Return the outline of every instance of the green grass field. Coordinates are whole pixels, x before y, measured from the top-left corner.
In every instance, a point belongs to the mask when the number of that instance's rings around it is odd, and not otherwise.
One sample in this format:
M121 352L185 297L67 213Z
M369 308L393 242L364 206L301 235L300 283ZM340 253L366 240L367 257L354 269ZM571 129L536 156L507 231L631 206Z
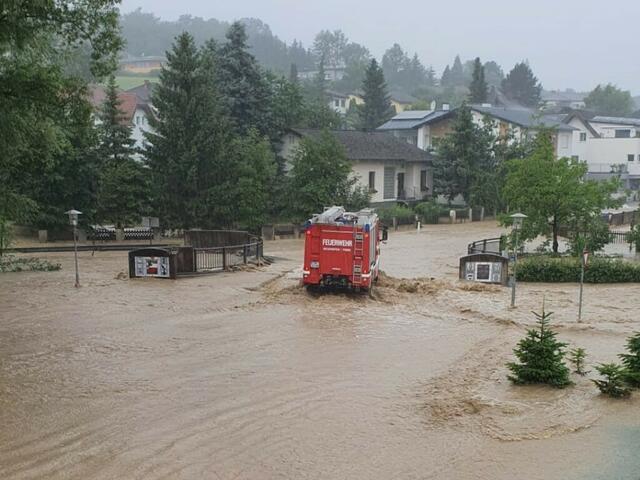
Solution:
M150 76L146 77L140 76L116 76L115 79L117 84L121 90L127 90L143 84L145 80L149 80L151 82L157 83L160 79L156 76Z

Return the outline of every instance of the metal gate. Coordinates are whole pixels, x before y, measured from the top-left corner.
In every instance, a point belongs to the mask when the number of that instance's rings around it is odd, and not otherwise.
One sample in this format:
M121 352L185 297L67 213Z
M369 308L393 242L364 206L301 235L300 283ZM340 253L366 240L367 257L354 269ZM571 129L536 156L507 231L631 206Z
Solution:
M195 272L209 272L219 270L226 270L234 266L245 265L252 261L258 262L262 255L262 240L255 240L246 244L207 248L194 248L195 258Z

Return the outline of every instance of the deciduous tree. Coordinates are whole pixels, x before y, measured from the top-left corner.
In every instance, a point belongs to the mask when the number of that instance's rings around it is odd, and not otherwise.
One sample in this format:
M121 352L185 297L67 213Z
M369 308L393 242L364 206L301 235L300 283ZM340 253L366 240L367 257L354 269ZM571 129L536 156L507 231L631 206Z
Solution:
M611 84L604 85L606 86L598 85L594 88L585 99L585 103L586 107L594 111L603 115L620 116L628 116L634 111L634 101L629 91L624 91Z
M522 238L531 239L541 235L552 237L554 253L558 251L558 238L560 226L581 219L588 219L600 214L601 210L615 203L611 196L617 189L617 181L601 182L585 180L588 165L565 158L556 158L551 131L540 129L534 142L532 154L526 158L513 160L509 163L506 182L503 192L505 201L513 211L520 211L528 216L522 231Z
M358 179L352 176L352 166L346 155L342 146L330 132L324 130L318 137L308 137L301 140L299 148L292 162L289 178L289 207L291 216L297 220L303 220L309 218L311 214L320 212L324 206L336 204L350 206L354 197L354 188ZM358 191L355 196L360 204L362 191Z

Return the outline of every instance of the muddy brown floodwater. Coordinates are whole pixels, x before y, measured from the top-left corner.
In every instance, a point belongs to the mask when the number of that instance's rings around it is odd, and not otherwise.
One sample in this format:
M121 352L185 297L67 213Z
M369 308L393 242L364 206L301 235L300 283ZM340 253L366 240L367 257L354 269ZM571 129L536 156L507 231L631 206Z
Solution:
M0 479L170 479L174 478L249 479L640 479L640 394L626 402L601 398L588 378L575 378L576 386L563 390L509 385L504 364L512 358L511 349L533 321L530 310L539 308L544 295L562 340L588 349L590 364L615 360L630 332L640 329L638 285L587 286L584 324L576 323L577 285L521 284L516 311L508 310L509 292L503 288L461 284L456 281L457 261L469 241L495 235L500 230L492 223L429 226L421 232L392 233L382 252L385 275L373 299L343 294L310 295L298 287L302 246L298 240L267 243L266 250L278 260L268 268L177 280L127 280L125 252L80 254L82 289L73 289L72 257L67 254L42 255L63 265L60 272L4 274L0 277Z

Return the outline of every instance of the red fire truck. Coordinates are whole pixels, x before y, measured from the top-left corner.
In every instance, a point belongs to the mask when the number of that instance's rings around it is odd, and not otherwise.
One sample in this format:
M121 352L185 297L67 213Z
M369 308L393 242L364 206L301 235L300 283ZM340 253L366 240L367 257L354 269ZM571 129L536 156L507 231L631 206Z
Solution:
M309 286L335 286L349 288L370 290L379 273L380 242L386 239L386 230L380 225L378 217L372 209L365 209L358 212L346 212L343 207L333 206L318 214L306 222L304 263L303 268L303 284Z

